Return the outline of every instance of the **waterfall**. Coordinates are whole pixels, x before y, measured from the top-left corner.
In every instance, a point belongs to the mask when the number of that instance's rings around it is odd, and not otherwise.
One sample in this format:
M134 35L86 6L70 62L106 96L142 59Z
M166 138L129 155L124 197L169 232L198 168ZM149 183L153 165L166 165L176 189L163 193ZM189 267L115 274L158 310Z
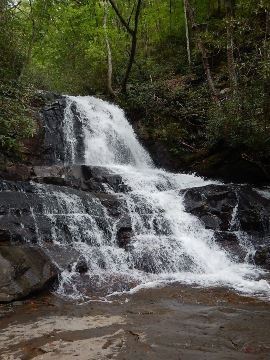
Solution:
M71 108L74 104L84 131L85 156L83 162L88 165L101 166L109 167L122 164L135 166L137 168L153 167L152 161L148 153L141 146L135 136L133 129L126 119L123 111L118 107L96 98L92 97L68 97L67 105L65 113L65 119L64 134L68 161L73 163L76 156L74 152L76 141L74 129L74 113Z
M75 250L69 268L63 268L58 293L76 298L82 298L109 295L116 292L133 291L144 287L177 282L202 286L227 286L243 293L263 293L270 290L267 282L259 279L263 271L246 262L242 263L235 261L229 253L219 247L214 240L212 230L207 230L197 218L185 211L183 203L183 190L212 183L194 175L174 174L155 168L150 156L138 141L132 128L121 109L114 105L93 97L67 97L65 116L63 128L63 136L66 149L65 160L67 164L86 165L105 168L110 174L120 176L127 190L119 192L108 185L107 194L116 198L120 203L121 219L129 218L126 227L130 237L125 245L121 246L117 243L117 234L120 220L108 212L101 200L86 192L83 197L78 195L77 190L67 192L64 187L56 192L47 185L33 185L36 193L46 205L42 210L50 223L52 240L59 248L59 253L53 257L58 264L61 252ZM80 157L76 152L77 140L74 130L75 122L79 122L82 132L80 141L83 141L84 155ZM86 268L82 275L77 270L81 263Z

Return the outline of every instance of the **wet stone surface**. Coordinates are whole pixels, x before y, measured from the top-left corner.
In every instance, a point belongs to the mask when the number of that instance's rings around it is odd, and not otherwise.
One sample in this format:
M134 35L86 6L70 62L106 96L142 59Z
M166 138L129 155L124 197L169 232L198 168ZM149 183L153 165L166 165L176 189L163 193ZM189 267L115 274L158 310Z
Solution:
M198 217L207 229L215 230L215 240L220 246L228 251L238 260L243 261L247 255L246 251L241 246L240 239L244 233L245 240L248 239L252 248L257 252L255 257L249 259L259 265L268 267L269 257L269 252L265 250L270 243L269 233L270 225L270 200L260 194L249 186L245 185L240 185L230 184L228 185L209 185L201 187L197 187L183 191L184 197L184 202L186 211Z
M176 285L161 289L143 290L131 296L123 296L119 298L111 298L109 303L94 302L80 305L63 301L53 296L36 298L30 301L18 302L11 305L0 306L0 360L53 359L66 360L78 358L84 360L123 359L138 360L163 360L167 358L174 360L193 360L201 359L206 360L227 359L244 360L249 359L268 360L270 353L270 342L269 338L270 324L269 303L252 298L242 297L225 289L197 289Z
M56 167L40 167L32 168L32 181L18 181L0 180L0 256L4 251L10 253L8 265L3 257L0 263L2 277L0 283L1 292L0 301L10 301L29 295L33 292L44 288L52 276L44 275L39 265L45 259L48 267L55 263L57 268L56 273L73 268L76 273L83 274L92 269L89 263L81 256L76 248L76 242L84 243L97 249L100 245L98 236L102 238L104 242L112 237L112 229L113 223L117 224L115 234L121 242L123 232L130 224L123 201L115 195L102 192L103 187L113 187L120 186L121 180L116 180L106 172L99 169L98 175L93 175L92 169L80 166L68 167L54 166ZM19 257L28 264L24 273L29 274L33 271L32 278L37 277L32 281L21 281L21 271L12 270L18 267L16 256L18 247L22 249ZM90 177L93 182L98 183L99 192L89 191L87 182ZM31 258L30 254L36 251L36 255ZM17 291L13 290L16 283ZM93 233L97 234L95 239ZM33 245L36 250L32 249Z

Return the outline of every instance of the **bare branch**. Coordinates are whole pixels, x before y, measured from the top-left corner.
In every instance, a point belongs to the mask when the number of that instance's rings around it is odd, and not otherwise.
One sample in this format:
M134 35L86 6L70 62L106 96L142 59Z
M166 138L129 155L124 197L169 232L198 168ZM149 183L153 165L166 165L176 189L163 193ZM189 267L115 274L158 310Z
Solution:
M110 3L118 17L122 24L126 29L130 35L133 35L133 31L134 32L130 27L128 22L126 22L126 21L119 10L114 0L109 0Z

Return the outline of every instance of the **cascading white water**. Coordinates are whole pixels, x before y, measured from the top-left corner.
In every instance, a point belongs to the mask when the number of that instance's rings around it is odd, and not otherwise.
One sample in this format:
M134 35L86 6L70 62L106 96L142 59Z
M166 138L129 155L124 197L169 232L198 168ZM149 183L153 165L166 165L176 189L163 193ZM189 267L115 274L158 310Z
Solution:
M68 226L74 237L74 243L79 255L89 266L88 276L90 283L107 287L107 293L126 289L125 282L133 284L133 288L177 281L205 286L228 286L245 293L269 293L269 284L264 280L258 280L262 272L252 264L235 262L226 251L219 248L213 239L213 231L205 229L199 220L185 211L183 203L183 195L180 190L193 187L206 185L212 183L192 175L174 174L155 168L149 155L139 143L131 126L126 119L123 111L117 107L94 97L68 97L65 122L69 132L66 136L69 145L67 151L72 153L71 160L75 159L73 143L77 139L72 139L73 117L70 107L75 105L84 130L85 164L106 167L111 173L120 175L130 191L116 195L124 201L131 220L133 232L129 252L116 246L115 236L117 221L113 219L104 211L103 217L108 221L108 232L106 238L96 224L95 216L91 213L84 217L79 214L83 212L82 205L75 195L73 199L64 198L59 195L51 194L51 196L60 196L57 201L64 206L63 211L71 215ZM64 292L65 285L70 284L73 295L81 296L76 284L77 276L74 271L67 270L62 273L62 280L59 292ZM81 232L92 239L88 244L77 235ZM58 215L49 210L53 228ZM122 287L114 287L114 280L122 283ZM55 235L56 243L59 236Z
M70 109L74 103L82 121L85 134L85 164L97 166L104 166L109 167L121 164L134 166L138 168L152 167L152 161L148 153L140 145L135 136L133 129L126 119L123 111L119 108L97 98L91 97L68 97L67 108L65 113L66 121L66 128L70 131L73 127L72 112ZM68 143L75 143L70 132L68 138ZM72 160L75 158L73 154Z

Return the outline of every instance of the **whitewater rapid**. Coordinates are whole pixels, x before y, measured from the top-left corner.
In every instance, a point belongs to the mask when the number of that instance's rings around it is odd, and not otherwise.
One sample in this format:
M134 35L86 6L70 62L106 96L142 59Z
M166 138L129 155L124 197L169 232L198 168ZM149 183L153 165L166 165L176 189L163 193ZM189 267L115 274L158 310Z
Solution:
M74 131L74 106L83 130L84 158L79 164L104 167L114 174L120 175L129 191L115 194L112 189L107 189L110 193L120 198L125 203L131 222L133 233L129 252L116 246L116 225L104 209L104 216L108 221L108 236L106 240L90 214L87 218L80 219L81 205L74 194L74 198L58 199L72 215L69 226L74 228L74 236L87 224L92 223L84 230L89 232L89 237L94 239L90 245L77 238L73 245L82 259L89 265L88 280L97 287L106 287L107 295L127 290L132 292L145 287L162 285L174 282L203 286L226 286L242 293L266 295L270 293L268 282L262 279L263 271L251 264L236 262L230 254L216 244L213 231L206 229L199 219L185 211L183 203L183 190L217 182L208 181L194 175L174 174L155 168L150 156L137 139L132 127L128 122L122 110L116 106L94 97L66 97L67 102L63 130L66 147L66 164L75 164L77 141ZM58 294L67 294L66 288L69 287L68 295L79 298L86 296L77 285L78 277L75 272L76 260L71 269L62 272ZM124 285L116 288L112 285L115 279ZM243 246L250 247L250 243L243 241ZM64 242L58 242L62 247ZM56 234L54 241L58 241Z

